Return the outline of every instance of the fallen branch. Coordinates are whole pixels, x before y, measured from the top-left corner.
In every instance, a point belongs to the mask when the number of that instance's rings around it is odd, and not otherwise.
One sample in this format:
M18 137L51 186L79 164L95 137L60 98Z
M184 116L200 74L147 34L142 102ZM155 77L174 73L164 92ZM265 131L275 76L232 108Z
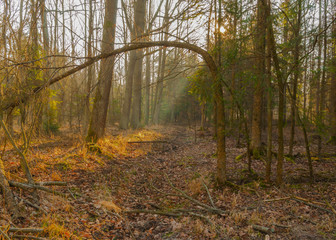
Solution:
M163 211L152 210L140 209L133 209L131 210L127 210L123 212L128 213L143 213L152 214L163 215L175 217L179 217L183 215L183 214L174 213Z
M301 198L294 197L290 198L295 201L303 203L307 205L321 210L327 212L331 214L336 215L334 212L322 207L317 205L301 199Z
M20 188L28 190L31 189L36 189L47 192L64 197L66 197L66 195L62 193L55 190L50 189L39 185L33 184L22 183L20 182L8 181L8 182L10 185L11 186Z
M18 228L10 227L8 230L8 232L12 232L27 233L41 233L45 230L44 229L38 228Z
M48 214L47 211L35 204L25 199L19 197L19 196L16 195L14 196L28 205L46 214Z
M258 225L252 225L253 230L255 230L266 234L273 233L276 231L272 228L270 228Z
M262 200L265 202L269 202L278 201L287 200L291 198L289 197L283 197L283 198L270 199Z
M331 210L336 216L336 211L331 204L327 201L326 202L327 205Z
M166 174L165 174L168 182L173 189L182 194L179 196L181 196L198 205L206 209L211 212L214 212L220 215L225 214L226 212L222 210L215 207L212 207L197 200L193 198L188 195L183 191L182 190L175 187L170 180Z
M202 182L204 187L205 188L208 195L209 200L213 208L217 208L216 207L214 203L208 188L203 179L202 178Z
M46 182L36 182L35 185L44 186L67 186L68 183L66 182L53 181L50 181Z
M42 240L47 240L47 238L43 238L34 236L20 235L15 235L13 236L12 237L12 238L23 239L27 239Z
M131 141L126 143L135 144L150 143L169 143L166 141L160 140L154 141L156 140L152 141Z
M4 238L6 240L10 240L9 236L4 232L0 229L0 233Z

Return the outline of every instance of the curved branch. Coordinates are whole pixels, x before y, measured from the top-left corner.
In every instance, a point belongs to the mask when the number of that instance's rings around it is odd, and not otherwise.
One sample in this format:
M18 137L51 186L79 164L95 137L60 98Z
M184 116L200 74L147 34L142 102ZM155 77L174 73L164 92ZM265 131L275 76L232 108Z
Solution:
M186 49L190 50L201 55L204 60L209 68L209 69L214 80L217 75L217 67L215 62L210 54L205 50L193 44L184 42L172 41L156 41L152 42L139 42L128 44L121 48L115 50L108 53L103 53L91 58L82 64L66 72L51 79L46 83L34 88L31 94L25 95L14 101L12 101L0 107L0 112L17 106L21 103L27 102L31 96L35 95L43 90L47 87L75 73L91 65L100 60L123 53L128 52L134 50L146 48L151 47L161 46L166 47L174 47Z

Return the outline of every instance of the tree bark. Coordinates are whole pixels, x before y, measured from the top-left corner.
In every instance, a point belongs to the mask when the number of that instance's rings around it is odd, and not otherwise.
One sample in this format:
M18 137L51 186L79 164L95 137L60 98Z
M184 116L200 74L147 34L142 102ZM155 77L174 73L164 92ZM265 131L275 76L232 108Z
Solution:
M95 95L95 98L89 127L86 140L89 142L96 142L99 138L103 137L105 129L108 106L111 86L113 77L114 63L115 57L111 56L102 60L100 68L98 83ZM116 25L116 18L117 12L118 0L106 0L105 5L105 14L103 34L102 49L102 53L106 53L110 52L114 50L115 33Z
M143 54L143 50L139 49L136 53L136 61L133 79L134 88L133 89L133 105L132 110L131 127L136 129L136 128L140 127L141 113L141 102L142 76ZM146 0L137 0L135 7L134 26L133 26L135 33L136 41L140 41L144 38L139 38L144 32L145 25L146 7Z
M90 105L91 105L90 101L91 95L91 89L93 84L94 78L94 65L90 65L87 69L87 83L86 88L85 105L84 126L84 132L88 129L90 121L91 111ZM93 28L93 20L94 16L93 7L93 0L89 0L89 26L87 44L87 57L90 58L92 57L92 48Z
M295 28L294 37L295 46L293 55L294 57L294 62L295 68L294 66L293 87L293 97L291 100L291 129L289 147L289 156L293 156L294 139L295 133L296 111L297 91L298 85L298 81L301 74L300 63L299 59L300 55L300 51L301 37L300 33L301 27L301 20L302 5L301 0L298 0L297 5L297 12L298 10Z
M2 192L5 204L8 211L14 218L18 215L17 205L13 194L11 190L8 182L6 178L3 162L1 158L0 159L0 185Z
M331 136L329 142L333 144L336 144L336 23L333 24L332 35L332 44L333 42L332 49L332 59L330 69L331 67L331 84L329 100L330 102L329 106L330 108L330 118Z
M255 42L256 42L255 50L256 52L256 79L254 89L253 103L252 122L251 150L255 158L259 158L260 156L262 144L261 141L261 130L262 132L261 123L262 112L263 92L263 87L265 75L265 47L266 25L265 11L266 5L266 0L258 0L257 19L257 30Z
M270 13L266 13L267 17L267 39L266 43L267 47L266 60L266 65L267 87L267 152L266 167L266 171L265 178L267 182L271 182L271 174L272 154L272 122L273 118L272 97L273 94L272 87L271 62L271 44L270 46L271 33L270 29L271 19ZM268 8L270 8L270 0L267 1Z

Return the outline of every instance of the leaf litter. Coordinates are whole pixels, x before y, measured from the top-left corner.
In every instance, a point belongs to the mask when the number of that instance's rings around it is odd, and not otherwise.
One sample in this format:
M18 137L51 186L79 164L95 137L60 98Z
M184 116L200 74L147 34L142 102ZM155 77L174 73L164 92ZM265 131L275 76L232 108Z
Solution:
M312 184L307 181L308 174L303 147L298 143L295 149L296 157L294 161L285 161L285 184L280 187L267 184L263 181L264 164L263 160L253 160L253 168L255 172L252 178L246 173L247 157L236 158L244 153L245 149L237 145L234 138L228 138L227 143L228 172L231 185L220 188L216 187L214 174L216 170L216 144L210 134L203 134L195 139L194 131L182 126L161 127L157 126L140 130L119 132L115 129L110 129L108 136L99 142L101 153L88 151L80 137L72 135L61 135L34 143L28 155L33 175L37 182L54 181L68 182L67 187L54 186L56 190L68 195L68 199L47 193L40 193L42 207L46 210L45 214L21 203L22 217L18 222L12 223L4 211L0 209L0 220L1 226L13 224L20 227L33 226L44 228L43 236L53 239L336 239L336 191L335 187L336 165L335 156L327 156L324 161L314 161L316 176L316 182ZM23 180L16 154L8 149L3 158L11 179ZM326 146L328 152L336 152L331 146ZM19 196L26 199L25 192L21 190Z

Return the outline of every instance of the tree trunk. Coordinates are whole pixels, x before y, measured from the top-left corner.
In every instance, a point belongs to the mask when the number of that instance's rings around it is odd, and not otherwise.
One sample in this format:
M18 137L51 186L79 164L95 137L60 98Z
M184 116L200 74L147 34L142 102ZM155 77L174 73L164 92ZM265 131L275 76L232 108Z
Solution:
M302 6L301 0L298 0L297 4L298 8L297 9L298 13L297 14L297 18L295 27L294 38L295 46L293 55L294 57L294 65L293 88L293 97L291 100L291 129L289 147L289 156L291 157L293 156L293 152L294 140L295 133L296 111L296 103L297 95L298 81L301 74L300 63L300 51L301 37L300 33L301 27L301 12Z
M154 124L159 124L159 119L161 107L162 97L164 85L163 83L165 74L166 60L167 51L164 47L164 49L160 51L159 62L159 67L158 78L157 82L155 99L154 104L153 118L152 120ZM168 22L169 22L168 16L170 7L169 5L169 1L166 1L165 10L165 15L164 20L162 24L164 26L166 25L163 35L164 35L164 41L167 41L168 39L169 26Z
M222 7L221 0L219 0L218 4L218 26L217 30L218 36L217 40L218 56L218 71L217 76L214 76L214 97L216 108L216 128L217 150L217 172L216 179L218 185L224 185L227 179L226 158L226 150L225 127L225 113L223 93L221 72L222 60L221 53L222 49L222 45L220 29L222 25Z
M256 76L257 78L255 83L253 101L252 124L251 149L255 158L259 158L262 145L261 140L261 130L262 132L261 125L262 110L263 94L263 86L265 74L265 42L266 28L265 7L266 5L265 0L258 0L257 19L257 30L255 42L256 42L255 50L256 52Z
M91 111L90 107L91 89L94 79L94 75L93 68L94 70L94 65L90 65L87 70L87 83L86 87L85 106L84 126L84 130L85 132L88 128L90 121ZM93 20L94 16L93 7L93 0L89 0L89 27L88 34L89 32L87 43L87 57L90 58L92 57L92 48L93 28Z
M133 89L133 105L132 110L131 127L136 128L140 127L141 113L141 102L142 76L143 54L143 50L141 49L136 52L136 61L133 79L134 88ZM133 27L135 31L136 41L143 41L144 39L139 37L144 33L145 24L146 8L146 0L137 0L135 6L134 25Z
M94 105L93 108L89 127L86 140L90 142L92 141L95 142L104 135L109 100L110 92L113 76L114 65L114 61L115 57L112 56L101 61L98 83L95 95ZM118 0L106 0L105 5L105 14L103 34L102 49L102 53L106 53L111 52L114 48L116 21L117 10Z
M126 81L125 92L124 101L121 118L120 123L120 128L123 129L127 129L129 124L130 112L131 108L132 96L133 82L133 78L136 60L136 51L131 51L130 54L128 65L127 69L128 69L127 73L126 74Z
M276 50L276 44L274 36L273 27L271 21L269 25L269 44L274 65L276 75L278 83L279 92L278 95L278 147L277 170L277 175L276 180L278 184L282 184L283 178L283 168L284 148L283 134L284 118L283 119L284 112L284 93L285 85L286 83L280 68L280 65L278 57ZM267 7L266 15L270 17L271 9L270 11L270 6Z
M147 49L146 64L145 84L145 98L144 117L144 123L146 126L149 122L150 108L150 94L151 74L151 68L150 63L151 65L150 58L151 56L148 54L150 50L151 49Z
M6 178L3 162L1 158L0 159L0 185L4 199L5 204L8 211L14 218L18 215L18 212L17 205L12 192L10 188L9 184Z
M326 78L327 48L327 35L326 30L323 35L323 48L324 46L323 53L323 62L322 69L321 88L320 101L319 118L318 116L319 122L318 120L317 126L319 130L318 147L318 152L317 154L320 161L322 160L322 155L321 157L322 151L322 136L324 132L323 130L324 128L324 120L325 116L324 112L326 99ZM327 29L327 10L328 6L327 5L327 1L325 0L324 3L324 29Z
M333 41L332 50L332 59L330 69L331 67L331 84L329 100L330 102L329 106L330 108L330 117L331 137L329 141L329 142L336 145L336 24L334 21L332 32L332 43Z
M266 171L265 178L267 182L271 182L271 174L272 154L272 122L273 118L272 99L273 92L272 89L272 85L271 64L271 47L270 43L271 35L270 27L271 21L270 13L266 13L267 17L267 39L266 44L267 42L266 64L267 87L267 152L266 167ZM270 0L267 1L268 8L270 8Z

